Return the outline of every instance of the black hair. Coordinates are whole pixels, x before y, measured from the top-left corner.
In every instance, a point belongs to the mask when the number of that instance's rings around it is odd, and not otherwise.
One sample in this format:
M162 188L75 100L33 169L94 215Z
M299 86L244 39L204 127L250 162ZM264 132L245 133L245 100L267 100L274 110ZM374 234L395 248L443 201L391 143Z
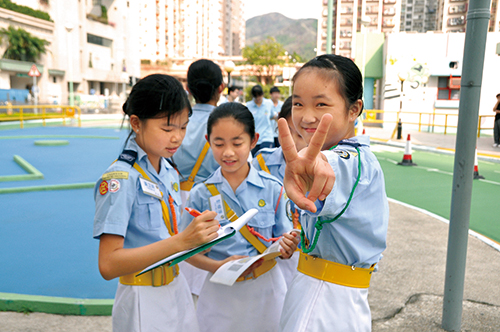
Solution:
M207 103L211 100L217 92L219 87L223 82L222 72L219 66L210 60L205 59L201 59L192 63L189 67L187 77L188 88L191 94L197 103Z
M251 93L254 98L257 97L264 95L262 87L260 85L256 85L252 87L251 92Z
M291 115L292 107L293 105L292 100L292 96L291 96L287 98L283 104L280 111L278 115L278 119L283 118L288 119Z
M189 117L192 113L192 109L188 99L187 94L182 85L177 79L171 76L160 74L152 74L141 79L134 85L126 101L122 107L124 113L130 117L135 114L141 120L166 117L170 120L170 118L186 109L189 111Z
M252 141L255 137L255 125L254 118L252 114L246 106L240 103L234 102L227 102L229 103L224 103L214 109L209 116L207 123L207 133L208 139L211 134L212 128L217 122L219 120L225 118L232 118L243 125L245 132L249 134Z
M153 118L170 117L186 109L189 109L189 116L193 113L185 90L180 82L175 78L171 76L160 74L153 74L143 78L136 83L132 89L128 98L122 107L124 113L129 116L136 115L140 120L144 120Z
M500 93L496 95L497 99L500 95Z
M362 76L360 70L352 60L346 57L330 54L325 54L316 57L308 62L298 70L291 81L295 82L302 72L308 68L316 68L328 72L332 72L332 77L337 83L340 93L344 99L348 109L358 100L363 100L363 91ZM362 105L361 110L358 116L362 113L364 104Z
M280 91L278 87L274 86L270 89L270 94L274 93L275 92L279 92L280 94Z
M236 90L240 90L240 88L236 86L232 86L228 88L228 93L232 92Z

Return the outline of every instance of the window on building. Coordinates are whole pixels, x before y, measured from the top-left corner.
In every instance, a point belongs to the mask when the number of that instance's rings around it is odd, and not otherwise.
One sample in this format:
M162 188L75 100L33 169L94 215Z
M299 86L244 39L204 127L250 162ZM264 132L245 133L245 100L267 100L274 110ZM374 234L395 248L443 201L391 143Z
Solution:
M87 42L93 44L107 47L111 47L112 45L112 40L102 37L90 34L87 34Z
M463 16L459 17L453 18L448 19L448 26L452 26L463 25L465 24L465 17Z
M453 76L447 76L443 77L438 77L438 93L437 100L458 100L460 97L460 87L461 77Z

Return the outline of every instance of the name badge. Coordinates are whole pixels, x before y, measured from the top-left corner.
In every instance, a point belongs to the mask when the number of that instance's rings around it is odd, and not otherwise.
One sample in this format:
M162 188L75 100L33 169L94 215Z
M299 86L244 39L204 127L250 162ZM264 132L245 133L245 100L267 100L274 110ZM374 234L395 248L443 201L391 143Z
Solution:
M219 221L224 220L226 219L225 212L224 204L221 196L220 194L215 196L211 196L209 199L210 206L210 210L215 212L218 214L217 215L214 219Z
M152 196L159 199L162 199L162 193L159 188L158 184L155 183L151 181L149 181L141 177L139 178L140 182L141 188L144 194Z

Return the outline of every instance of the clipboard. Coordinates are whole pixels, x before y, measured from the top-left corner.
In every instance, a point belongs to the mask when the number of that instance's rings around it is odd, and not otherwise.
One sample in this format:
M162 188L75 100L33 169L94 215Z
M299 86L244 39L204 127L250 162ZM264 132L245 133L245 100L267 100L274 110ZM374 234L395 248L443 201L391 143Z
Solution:
M245 225L258 213L258 209L250 209L235 221L228 224L222 227L218 231L218 237L211 241L192 249L179 252L163 259L149 266L143 270L139 272L136 276L141 275L155 268L163 265L172 266L193 256L219 243L224 240L229 238L233 236Z

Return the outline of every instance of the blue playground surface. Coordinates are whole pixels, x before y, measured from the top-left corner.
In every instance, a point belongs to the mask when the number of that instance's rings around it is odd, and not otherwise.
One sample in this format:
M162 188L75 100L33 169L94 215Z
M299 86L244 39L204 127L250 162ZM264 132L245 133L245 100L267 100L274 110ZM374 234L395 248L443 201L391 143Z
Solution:
M0 221L0 250L2 258L2 272L0 276L0 293L18 294L81 299L114 299L117 280L105 281L100 275L98 269L98 241L92 238L94 212L93 185L110 164L118 157L129 130L67 127L36 127L23 129L0 130ZM43 175L43 179L11 180L12 176L21 176L29 173L14 161L14 155L18 155ZM38 146L33 143L41 140L67 140L69 145L47 146Z

